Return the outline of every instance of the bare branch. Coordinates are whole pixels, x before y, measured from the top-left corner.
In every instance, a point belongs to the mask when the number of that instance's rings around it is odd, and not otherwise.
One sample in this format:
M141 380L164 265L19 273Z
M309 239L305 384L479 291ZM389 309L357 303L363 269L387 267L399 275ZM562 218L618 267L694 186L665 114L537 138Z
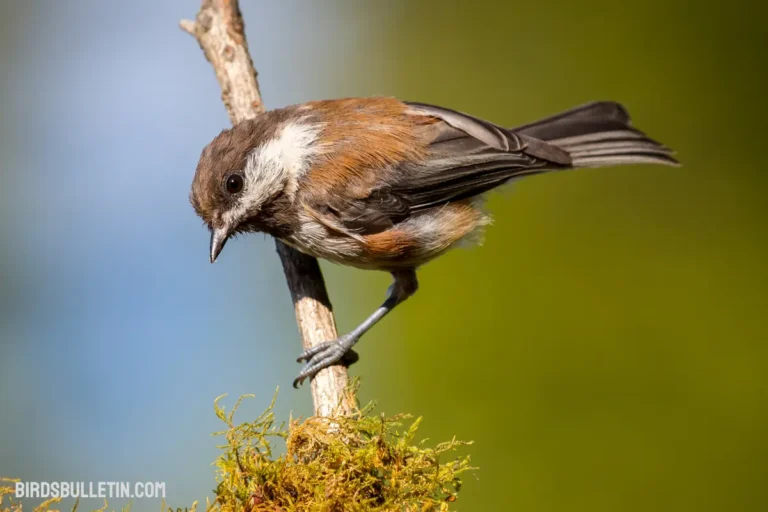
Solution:
M244 30L244 24L237 0L203 0L195 21L183 20L180 24L181 28L195 37L214 70L222 92L222 99L233 124L258 115L265 110L260 94L256 72L249 53ZM336 338L337 333L330 303L317 260L276 241L277 251L280 257L294 304L297 322L305 348ZM338 414L348 414L354 409L354 397L348 393L348 379L346 367L334 366L318 373L311 383L315 414L319 416L332 416Z

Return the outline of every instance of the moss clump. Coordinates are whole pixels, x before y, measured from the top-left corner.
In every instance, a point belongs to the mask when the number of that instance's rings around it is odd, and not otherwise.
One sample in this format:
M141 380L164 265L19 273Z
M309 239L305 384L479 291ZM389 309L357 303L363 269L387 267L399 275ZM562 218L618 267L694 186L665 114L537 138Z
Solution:
M421 419L410 421L410 416L400 415L389 418L371 415L372 405L357 411L351 416L331 419L314 417L277 424L273 415L274 398L268 409L251 423L234 424L234 413L246 396L240 397L228 415L220 405L221 396L214 401L215 414L228 426L224 431L214 433L227 439L216 462L218 484L215 490L216 498L205 507L206 512L336 512L357 511L406 512L448 511L450 503L455 501L461 485L460 474L474 469L469 464L469 456L453 457L447 462L440 458L468 443L452 440L428 449L423 442L413 443ZM14 480L0 478L0 512L22 512L22 505L12 499ZM44 502L34 508L34 512L46 512L61 499L55 498ZM272 444L276 440L285 443L286 454L273 457ZM105 512L109 506L106 502L97 512ZM161 511L172 510L162 503ZM196 511L196 501L189 511ZM73 512L79 507L75 502Z
M275 423L273 411L274 399L268 409L253 422L234 425L233 416L243 397L239 399L228 416L218 404L220 397L214 405L217 416L228 425L228 429L218 433L226 438L222 454L216 462L219 483L215 491L217 497L207 508L223 512L264 511L446 511L456 498L461 485L459 475L472 469L468 457L455 457L448 461L441 461L441 457L465 444L454 439L431 448L425 447L423 442L413 443L421 419L404 424L410 417L404 414L389 418L371 415L371 405L348 417L329 419L313 417L303 420L291 420L288 425ZM285 440L286 454L273 458L272 443L275 439Z

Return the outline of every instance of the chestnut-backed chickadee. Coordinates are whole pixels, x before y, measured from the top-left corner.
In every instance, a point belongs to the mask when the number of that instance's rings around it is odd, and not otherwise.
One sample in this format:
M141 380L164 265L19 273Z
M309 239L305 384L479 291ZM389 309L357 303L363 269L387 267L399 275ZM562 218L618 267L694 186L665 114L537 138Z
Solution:
M547 171L638 163L677 164L670 150L631 126L629 116L621 105L611 102L593 103L511 130L450 109L387 98L358 98L312 102L271 111L223 131L203 150L192 185L191 203L211 230L210 257L212 263L234 233L265 232L306 254L354 267L388 271L395 279L383 304L353 331L303 352L298 361L307 361L293 385L340 361L365 332L417 289L416 269L462 241L474 239L490 218L480 209L481 194L517 178Z

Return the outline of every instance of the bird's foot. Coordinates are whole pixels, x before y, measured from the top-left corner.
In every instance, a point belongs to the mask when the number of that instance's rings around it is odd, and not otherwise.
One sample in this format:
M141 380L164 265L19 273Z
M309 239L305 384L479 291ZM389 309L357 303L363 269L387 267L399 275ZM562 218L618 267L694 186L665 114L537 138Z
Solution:
M354 363L359 359L359 355L351 348L358 339L350 334L345 334L336 339L316 345L306 350L297 358L297 362L307 361L306 363L296 378L293 383L294 388L298 388L306 378L312 377L321 370L338 363L348 366Z

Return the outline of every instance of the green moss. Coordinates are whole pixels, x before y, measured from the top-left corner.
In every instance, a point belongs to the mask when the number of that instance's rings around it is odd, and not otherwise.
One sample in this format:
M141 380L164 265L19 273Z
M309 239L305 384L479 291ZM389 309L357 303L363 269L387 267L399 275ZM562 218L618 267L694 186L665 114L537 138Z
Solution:
M460 474L473 470L467 457L451 453L466 443L454 439L431 448L414 441L421 419L412 420L407 414L389 417L372 415L373 405L357 410L352 416L332 419L314 417L277 424L273 411L276 395L270 405L255 421L235 424L234 415L245 396L240 397L228 415L219 403L225 394L214 401L215 414L226 424L226 429L214 434L225 438L221 454L216 461L217 477L216 498L205 507L206 512L272 512L399 511L448 511L450 503L456 500L461 485ZM0 512L21 512L21 505L11 499L14 480L0 478ZM60 500L52 499L41 504L33 510L44 512ZM273 443L284 444L286 454L276 457L273 453ZM108 508L107 502L99 512L103 512ZM169 510L164 503L160 510Z
M211 505L220 512L249 511L349 511L362 510L389 511L448 511L450 503L456 500L461 484L460 475L472 469L468 457L448 457L449 453L468 443L452 440L428 449L423 442L413 442L421 419L410 421L410 416L400 415L389 418L372 415L372 406L365 407L349 417L329 419L313 417L302 420L291 420L288 425L276 423L272 409L275 402L253 422L234 425L233 416L243 397L239 399L228 416L218 404L221 397L215 401L215 414L227 424L227 430L219 432L227 441L217 462L219 484L216 489L216 500ZM278 458L273 457L272 443L276 441L285 442L286 453Z

